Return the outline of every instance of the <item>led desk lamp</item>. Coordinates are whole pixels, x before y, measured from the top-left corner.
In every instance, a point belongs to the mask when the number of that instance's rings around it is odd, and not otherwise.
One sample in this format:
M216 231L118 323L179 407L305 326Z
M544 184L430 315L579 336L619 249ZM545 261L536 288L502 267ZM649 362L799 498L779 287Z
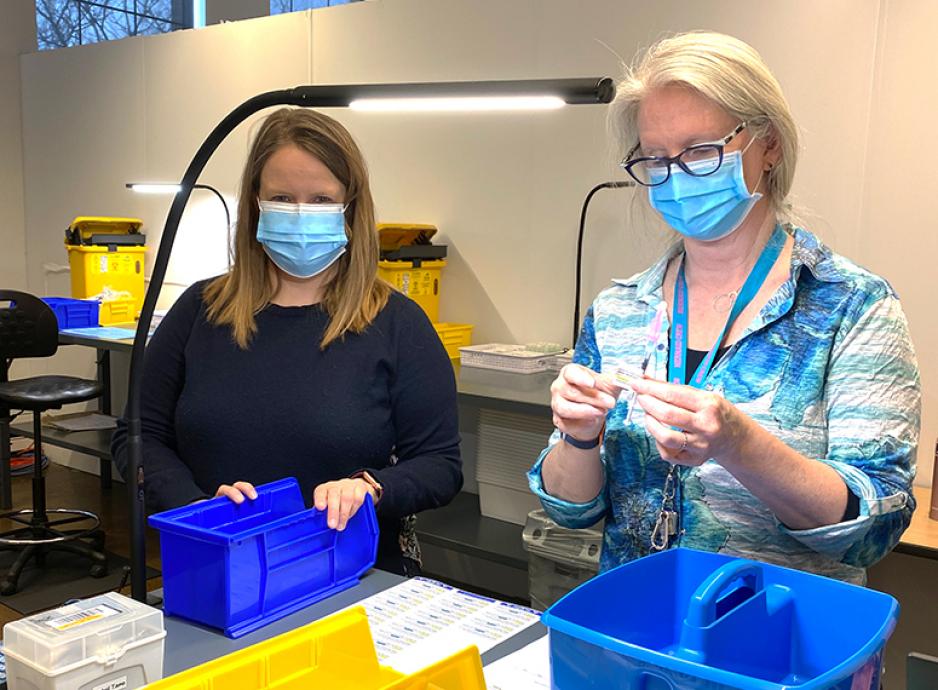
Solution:
M182 190L182 185L177 183L155 182L127 182L125 187L137 193L150 194L177 194ZM226 231L227 245L228 268L230 269L232 255L231 222L230 212L224 197L218 189L207 184L197 183L191 188L207 190L213 193L221 203L225 213L226 221L225 227Z
M182 189L182 185L174 183L132 182L125 184L126 188L138 193L151 194L176 194ZM226 222L226 228L230 231L231 222L229 209L223 195L215 188L207 184L199 183L192 186L193 189L200 189L207 190L215 194L221 203L225 212Z
M348 108L367 111L479 111L556 109L568 105L606 104L612 100L614 88L611 78L598 78L398 84L304 86L260 94L239 105L219 123L200 147L186 170L167 217L136 331L132 348L127 401L128 494L131 532L131 595L139 601L146 601L144 478L141 419L141 386L143 374L143 357L152 316L165 275L178 226L186 204L200 174L215 149L236 126L253 114L263 109L279 105L321 108Z

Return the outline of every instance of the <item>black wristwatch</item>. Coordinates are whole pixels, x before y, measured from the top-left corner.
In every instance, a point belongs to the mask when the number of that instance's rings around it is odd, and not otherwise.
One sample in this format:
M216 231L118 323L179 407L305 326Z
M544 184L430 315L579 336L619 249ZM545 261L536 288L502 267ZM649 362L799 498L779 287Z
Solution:
M602 432L594 439L587 441L577 439L561 431L560 439L566 443L576 448L583 450L590 450L597 447L600 443L602 438Z

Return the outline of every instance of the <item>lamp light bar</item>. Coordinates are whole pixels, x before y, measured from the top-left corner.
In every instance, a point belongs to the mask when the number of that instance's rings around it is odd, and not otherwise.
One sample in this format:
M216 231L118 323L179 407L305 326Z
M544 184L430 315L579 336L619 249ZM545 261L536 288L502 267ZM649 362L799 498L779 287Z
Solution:
M126 183L126 187L137 193L154 194L175 194L182 190L182 185L177 183Z
M288 103L292 105L322 108L350 107L353 102L370 101L392 101L397 100L414 102L443 101L460 101L460 106L454 110L472 110L471 103L493 99L508 103L534 98L536 102L549 96L553 108L557 100L569 105L605 104L612 100L615 90L614 82L607 77L464 82L331 85L312 85L295 87L284 94ZM525 105L523 109L530 109L531 105Z
M353 110L372 112L465 112L508 111L553 110L561 108L567 104L559 96L544 96L509 96L475 97L423 98L378 98L358 99L350 102L349 108Z

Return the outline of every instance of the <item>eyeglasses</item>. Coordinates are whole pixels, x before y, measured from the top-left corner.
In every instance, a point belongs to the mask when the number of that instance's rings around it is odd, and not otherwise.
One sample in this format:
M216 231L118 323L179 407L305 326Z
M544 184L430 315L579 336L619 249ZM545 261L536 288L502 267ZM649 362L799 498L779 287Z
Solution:
M707 176L717 171L722 164L725 147L746 128L747 122L743 121L728 135L716 141L697 144L687 147L674 157L646 157L632 158L640 145L636 145L619 164L637 182L644 186L657 186L667 181L670 177L672 164L676 164L685 172L694 176Z

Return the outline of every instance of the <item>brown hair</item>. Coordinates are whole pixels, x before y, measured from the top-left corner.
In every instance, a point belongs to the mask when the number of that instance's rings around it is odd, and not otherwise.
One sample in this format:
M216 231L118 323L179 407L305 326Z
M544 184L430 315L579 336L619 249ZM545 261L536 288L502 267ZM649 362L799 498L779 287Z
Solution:
M373 202L364 158L349 132L337 121L313 110L284 108L274 112L264 120L252 145L241 179L233 261L229 272L212 280L203 292L208 318L213 325L230 325L235 342L243 349L247 349L256 329L255 315L269 305L278 287L269 277L269 259L256 238L259 211L257 203L261 173L270 156L284 145L294 145L319 159L345 187L347 249L334 265L334 275L326 287L323 302L330 319L319 347L324 348L350 331L359 334L371 323L387 302L391 288L377 277L379 249Z

